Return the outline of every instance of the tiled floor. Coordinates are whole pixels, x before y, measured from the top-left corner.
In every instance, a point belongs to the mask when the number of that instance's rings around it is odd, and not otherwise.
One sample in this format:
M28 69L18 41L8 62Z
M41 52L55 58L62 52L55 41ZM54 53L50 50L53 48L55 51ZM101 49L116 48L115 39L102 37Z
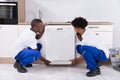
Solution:
M86 72L88 71L85 67L85 65L81 65L81 64L74 66L47 66L43 64L34 64L32 68L27 68L28 72L26 73L19 73L15 70L17 69L14 69L12 64L0 64L0 80L120 80L120 72L119 72L115 70L113 70L111 66L101 66L101 75L100 75L93 77L89 77L85 76Z

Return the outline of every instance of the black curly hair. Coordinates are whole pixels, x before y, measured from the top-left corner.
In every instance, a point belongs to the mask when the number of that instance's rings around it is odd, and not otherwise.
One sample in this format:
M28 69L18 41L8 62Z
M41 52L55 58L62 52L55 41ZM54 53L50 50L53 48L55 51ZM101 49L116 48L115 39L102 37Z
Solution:
M74 28L80 28L85 29L85 28L88 24L88 22L85 18L81 17L77 17L70 23L72 24Z

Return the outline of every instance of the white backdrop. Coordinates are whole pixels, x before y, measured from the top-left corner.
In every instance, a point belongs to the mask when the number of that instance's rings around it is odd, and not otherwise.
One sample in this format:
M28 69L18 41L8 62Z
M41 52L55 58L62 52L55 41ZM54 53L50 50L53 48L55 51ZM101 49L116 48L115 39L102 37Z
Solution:
M89 22L113 22L114 26L114 43L113 41L114 45L112 46L116 47L120 47L120 38L118 34L120 34L120 4L120 0L26 0L26 22L30 22L33 18L41 18L43 21L48 22L66 22L70 21L76 17L79 16L85 17Z

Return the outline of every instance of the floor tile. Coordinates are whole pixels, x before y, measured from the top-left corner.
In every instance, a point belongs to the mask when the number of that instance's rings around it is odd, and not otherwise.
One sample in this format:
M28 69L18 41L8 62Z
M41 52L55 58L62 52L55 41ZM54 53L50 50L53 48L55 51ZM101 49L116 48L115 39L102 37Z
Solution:
M34 64L32 68L27 68L28 72L26 73L21 73L17 72L17 70L13 68L13 64L0 64L0 80L120 80L120 72L115 70L110 66L109 65L105 66L106 65L100 67L101 71L101 75L100 75L93 77L88 77L84 74L89 71L86 69L86 65L81 65L81 64L74 66L47 66L43 64Z

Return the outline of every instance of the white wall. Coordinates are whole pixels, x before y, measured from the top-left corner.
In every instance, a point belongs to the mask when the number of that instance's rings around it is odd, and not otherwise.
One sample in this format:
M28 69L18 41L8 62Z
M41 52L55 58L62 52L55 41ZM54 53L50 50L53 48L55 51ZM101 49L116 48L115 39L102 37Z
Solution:
M30 22L33 18L42 18L43 21L48 22L65 22L70 21L76 17L79 16L85 17L89 22L113 22L114 28L114 47L120 47L120 38L118 34L120 34L120 26L119 28L120 22L120 0L26 0L26 22Z

